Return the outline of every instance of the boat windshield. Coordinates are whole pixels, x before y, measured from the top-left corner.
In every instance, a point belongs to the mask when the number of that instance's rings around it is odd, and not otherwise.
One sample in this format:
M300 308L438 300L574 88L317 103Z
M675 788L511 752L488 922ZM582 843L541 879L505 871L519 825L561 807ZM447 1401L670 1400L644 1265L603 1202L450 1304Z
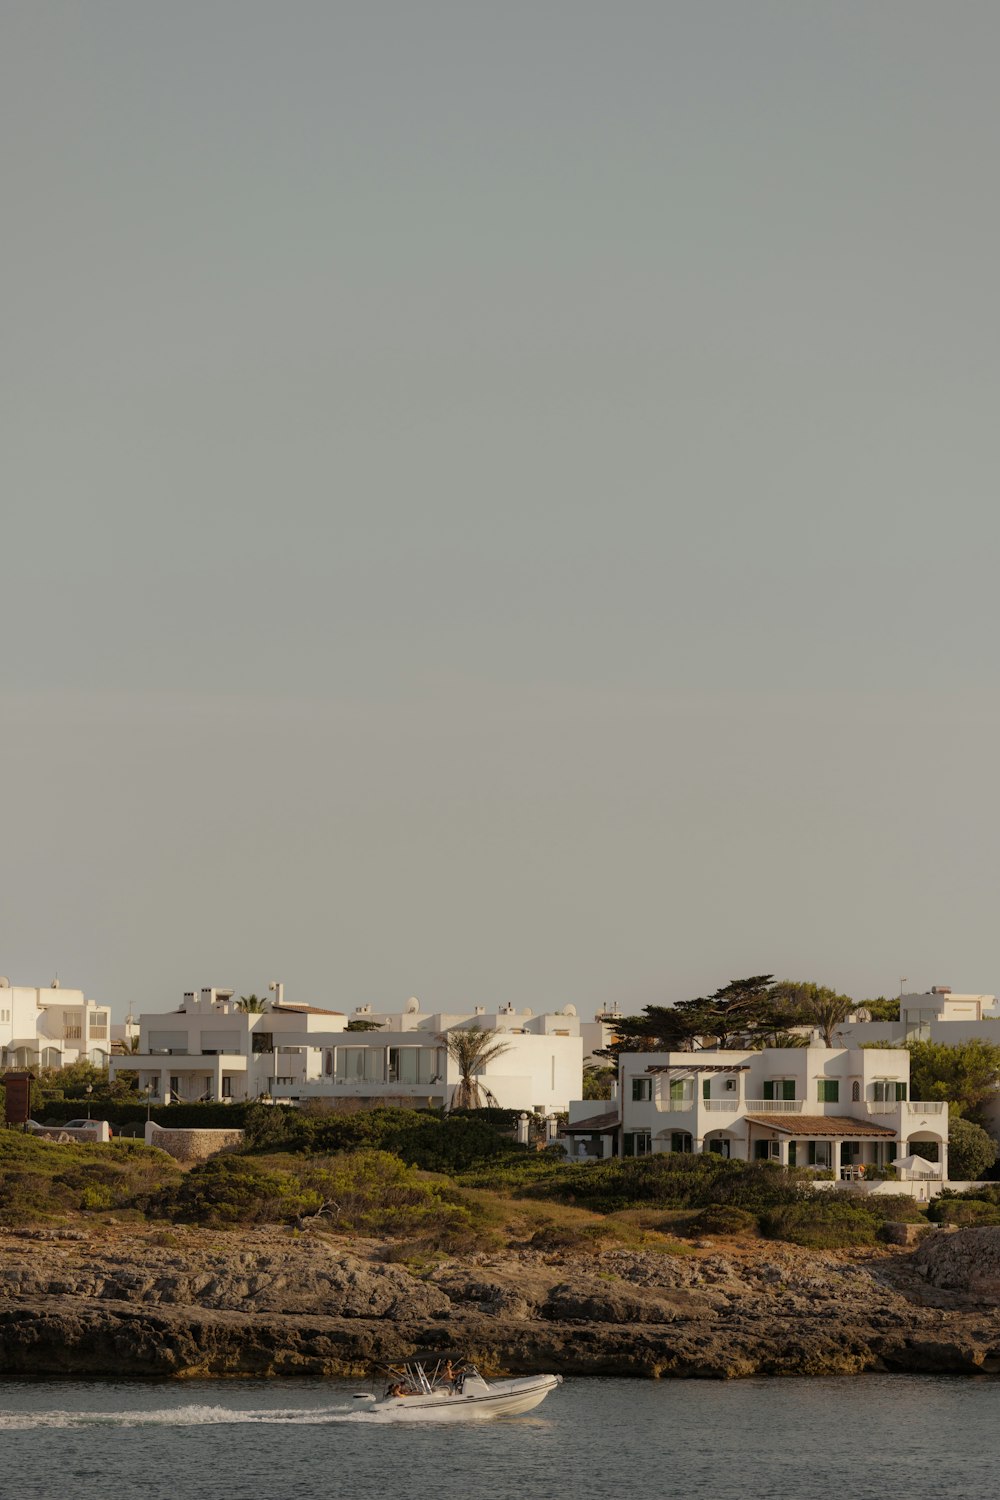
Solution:
M448 1359L438 1361L432 1366L425 1362L413 1361L389 1366L386 1372L385 1397L401 1397L439 1393L461 1392L466 1377L479 1374L474 1365L464 1360L455 1362Z

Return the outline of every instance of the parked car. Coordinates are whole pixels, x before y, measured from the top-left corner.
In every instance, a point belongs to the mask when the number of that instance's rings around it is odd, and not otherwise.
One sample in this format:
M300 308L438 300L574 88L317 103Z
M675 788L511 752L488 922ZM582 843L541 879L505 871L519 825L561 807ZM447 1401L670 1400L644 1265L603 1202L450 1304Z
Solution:
M77 1118L66 1122L63 1122L61 1128L66 1129L78 1129L98 1126L107 1122L94 1119L84 1118ZM109 1136L113 1135L113 1131L108 1123L108 1132Z

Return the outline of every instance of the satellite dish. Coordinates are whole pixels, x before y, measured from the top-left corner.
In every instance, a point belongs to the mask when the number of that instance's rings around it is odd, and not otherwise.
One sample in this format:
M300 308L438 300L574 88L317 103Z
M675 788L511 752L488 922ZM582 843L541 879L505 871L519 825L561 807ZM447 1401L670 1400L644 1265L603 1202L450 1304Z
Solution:
M577 1010L574 1004L568 1004L563 1007L562 1015L573 1017L577 1015Z
M50 988L57 991L60 987L60 982L58 978L54 978L51 982Z
M853 1012L851 1018L854 1021L860 1023L867 1023L871 1022L872 1018L871 1012L864 1007L860 1007Z
M420 1003L418 998L414 996L408 999L404 1008L404 1014L414 1014L418 1012L420 1008Z
M11 982L9 978L5 976L0 976L0 988L11 988Z

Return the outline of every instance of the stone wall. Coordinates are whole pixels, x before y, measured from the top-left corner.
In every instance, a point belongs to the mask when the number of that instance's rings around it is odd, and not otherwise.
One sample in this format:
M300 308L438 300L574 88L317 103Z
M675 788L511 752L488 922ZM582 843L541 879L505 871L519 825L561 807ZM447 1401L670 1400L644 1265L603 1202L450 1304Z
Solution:
M234 1149L242 1143L244 1132L239 1129L196 1129L164 1128L151 1121L146 1124L145 1137L146 1143L166 1152L179 1161L186 1162L203 1161L221 1152Z

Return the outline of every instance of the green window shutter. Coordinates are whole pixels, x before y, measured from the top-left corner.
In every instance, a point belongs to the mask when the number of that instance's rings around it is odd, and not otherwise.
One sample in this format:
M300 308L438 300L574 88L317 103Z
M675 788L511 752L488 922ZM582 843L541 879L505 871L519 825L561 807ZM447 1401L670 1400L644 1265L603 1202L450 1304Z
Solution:
M837 1103L839 1099L839 1080L818 1080L817 1093L818 1102Z
M788 1143L788 1162L791 1167L797 1165L797 1142L793 1140Z
M795 1084L794 1080L783 1080L781 1087L781 1097L786 1100L794 1100L795 1096Z
M808 1144L808 1165L813 1166L816 1164L816 1145L815 1141L810 1141Z
M683 1080L672 1080L670 1083L670 1099L671 1103L683 1102Z
M898 1152L897 1143L895 1142L888 1142L887 1147L886 1158L888 1163L892 1163L896 1160Z
M905 1101L907 1096L907 1086L905 1082L897 1082L895 1086L895 1095L896 1101Z
M763 1092L762 1097L766 1100L773 1100L774 1096L774 1086L773 1081L768 1080L763 1083Z
M704 1078L702 1085L703 1100L708 1100L710 1096L711 1080L708 1078Z

